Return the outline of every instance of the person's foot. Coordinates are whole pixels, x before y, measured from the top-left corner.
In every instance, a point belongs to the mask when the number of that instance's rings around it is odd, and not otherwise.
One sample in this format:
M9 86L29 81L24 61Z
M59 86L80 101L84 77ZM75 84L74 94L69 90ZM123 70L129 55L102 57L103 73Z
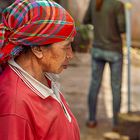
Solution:
M86 126L89 128L95 128L97 126L97 122L93 121L89 121L89 119L86 123Z
M112 129L113 132L119 132L119 127L118 126L114 126Z

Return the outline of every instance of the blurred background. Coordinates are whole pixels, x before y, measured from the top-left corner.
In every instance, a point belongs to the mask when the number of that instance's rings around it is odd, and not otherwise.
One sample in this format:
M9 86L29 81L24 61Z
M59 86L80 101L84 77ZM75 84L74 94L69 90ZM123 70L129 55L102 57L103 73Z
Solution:
M59 3L68 10L72 14L75 19L77 24L82 23L84 16L89 4L89 0L57 0L55 1ZM140 25L140 20L139 16L140 10L140 1L138 0L131 0L131 2L133 6L133 7L131 11L132 16L131 20L132 24L132 35L133 47L139 47L140 45L140 30L138 28ZM120 0L125 3L129 1L127 0Z
M91 57L90 52L92 45L91 45L94 40L94 37L92 33L95 28L91 25L84 25L82 24L84 16L89 4L89 0L54 0L57 2L70 12L70 13L74 18L76 22L77 34L73 43L72 46L75 53L75 57L70 64L70 68L63 73L61 75L60 81L62 85L62 90L72 110L78 121L80 127L81 135L81 140L101 140L105 139L105 134L111 131L112 125L111 118L112 120L112 100L111 89L110 84L109 69L108 65L106 66L103 79L102 84L100 91L98 107L98 114L97 114L99 122L100 122L97 128L91 129L86 127L85 123L86 123L88 113L87 102L88 91L91 78ZM131 52L131 64L130 62L131 71L130 75L131 79L130 83L131 89L131 112L139 112L140 110L140 51L140 0L131 0L132 6L131 11L130 9L131 15L130 19L131 23L131 32L132 38ZM124 59L123 64L124 62L123 74L122 97L122 102L121 113L127 113L128 103L128 77L127 72L128 66L127 53L126 37L124 37L124 45L123 49L124 53ZM135 140L140 140L140 116L134 119L132 115L129 119L136 120L135 123L139 124L139 127L135 128L138 130L130 130L133 134L126 138L126 140L130 139ZM3 9L11 4L15 0L0 0L0 21L1 19L1 14ZM119 140L123 140L123 138L114 138L112 139ZM125 3L129 0L120 0ZM133 126L133 120L132 123Z

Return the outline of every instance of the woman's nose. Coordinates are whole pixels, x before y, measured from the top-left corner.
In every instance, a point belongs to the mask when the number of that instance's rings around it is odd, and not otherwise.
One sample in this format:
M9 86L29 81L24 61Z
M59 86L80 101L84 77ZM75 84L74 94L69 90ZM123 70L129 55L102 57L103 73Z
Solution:
M71 46L68 50L67 55L68 60L69 59L72 59L74 55L72 48Z

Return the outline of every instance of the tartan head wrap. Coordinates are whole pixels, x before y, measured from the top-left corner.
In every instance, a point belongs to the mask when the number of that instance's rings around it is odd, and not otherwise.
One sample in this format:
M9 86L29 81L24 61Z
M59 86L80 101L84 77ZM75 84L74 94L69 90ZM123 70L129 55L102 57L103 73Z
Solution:
M4 62L13 57L18 55L22 50L22 46L28 46L45 45L54 43L66 40L67 39L74 36L76 32L73 18L71 17L67 11L58 4L52 1L48 0L16 0L14 3L3 11L2 18L3 23L0 24L0 63Z

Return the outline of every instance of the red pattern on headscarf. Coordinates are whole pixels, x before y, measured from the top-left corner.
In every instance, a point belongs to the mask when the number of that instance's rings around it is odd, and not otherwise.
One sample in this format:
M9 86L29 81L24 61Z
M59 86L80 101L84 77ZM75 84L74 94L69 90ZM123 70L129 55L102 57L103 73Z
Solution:
M21 50L22 52L22 45L26 46L43 45L50 44L58 42L63 41L71 37L75 36L76 31L73 18L72 18L66 10L56 3L52 1L46 0L39 1L35 0L17 0L17 1L13 3L10 7L6 8L3 13L3 22L0 26L0 64L4 61L6 61L14 56L18 55Z

